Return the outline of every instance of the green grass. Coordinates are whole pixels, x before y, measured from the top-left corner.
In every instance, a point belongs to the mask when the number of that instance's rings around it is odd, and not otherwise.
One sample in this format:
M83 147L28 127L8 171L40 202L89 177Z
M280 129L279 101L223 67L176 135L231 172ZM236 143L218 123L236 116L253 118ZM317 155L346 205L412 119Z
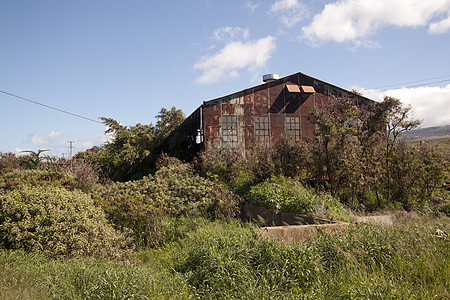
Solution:
M320 234L315 239L301 244L283 245L258 237L253 228L238 222L213 222L200 219L192 221L191 228L183 227L179 238L162 247L137 253L139 264L119 263L96 259L53 260L38 254L15 250L0 250L0 299L230 299L448 299L450 295L450 247L448 239L435 237L437 228L448 234L450 230L450 220L446 217L409 216L395 226L360 225L335 234Z

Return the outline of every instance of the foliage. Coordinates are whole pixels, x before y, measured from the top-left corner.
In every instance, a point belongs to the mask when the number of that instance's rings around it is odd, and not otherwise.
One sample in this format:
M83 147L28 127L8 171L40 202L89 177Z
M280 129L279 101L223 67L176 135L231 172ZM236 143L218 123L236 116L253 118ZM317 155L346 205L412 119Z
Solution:
M339 101L321 110L314 111L311 118L317 125L317 139L312 151L314 164L313 175L317 184L343 201L355 206L362 204L369 209L400 205L407 209L414 207L423 209L427 206L427 202L437 185L445 179L445 166L447 162L432 149L423 147L415 148L407 146L401 139L402 133L414 129L420 122L409 119L410 107L403 107L398 99L387 97L380 103L369 103L365 105L358 104L351 99Z
M28 163L29 167L33 168L37 168L42 161L45 157L41 157L40 155L44 152L50 151L48 150L44 150L40 149L36 152L30 150L20 151L23 153L28 153L30 154L28 158L29 159L27 163Z
M0 174L2 174L10 171L13 170L21 168L21 160L13 153L1 153L0 151Z
M18 188L23 186L44 187L63 187L69 190L73 190L77 183L74 177L64 172L58 171L50 171L35 169L16 169L0 175L0 190L2 189L9 190Z
M450 217L450 200L448 199L447 199L445 204L442 206L441 211L446 214L447 217Z
M240 153L233 151L209 151L200 153L194 160L193 164L195 169L200 175L213 181L220 185L226 187L242 197L247 192L249 188L255 181L255 175L249 168L248 161L246 161Z
M107 257L115 259L126 258L129 254L129 241L121 234L117 232L108 224L103 211L95 207L91 199L83 193L78 191L68 191L62 188L50 187L31 187L23 186L10 191L0 192L0 246L7 249L23 249L29 251L40 251L52 257L73 257L88 256Z
M21 299L25 300L38 299L155 299L187 299L185 295L187 288L181 278L168 271L160 272L151 267L135 265L121 265L108 261L96 259L72 259L61 261L49 259L41 254L16 250L16 251L0 249L0 299Z
M138 123L134 126L127 127L112 119L108 118L102 118L108 128L106 132L112 135L112 140L105 145L103 151L100 151L94 162L102 169L104 175L113 180L127 181L136 173L144 171L143 167L148 168L147 160L150 158L152 146L155 135L155 128L151 125L142 125Z
M100 178L99 173L96 169L94 169L93 165L86 160L80 159L72 159L70 163L66 167L65 171L69 176L73 176L75 182L74 187L83 191L87 193L91 192L95 185L99 182Z
M269 208L282 210L295 213L314 215L321 217L346 221L350 221L352 217L350 212L335 198L325 193L318 193L312 189L305 188L298 181L281 176L275 176L265 181L252 186L246 196L246 200L252 204Z
M310 145L306 142L293 140L286 136L282 136L279 142L275 146L274 152L271 157L275 167L275 174L297 179L301 182L307 182L309 178L307 170L312 163Z
M103 187L98 187L93 196L97 204L103 208L112 222L119 228L132 228L136 243L142 246L154 246L161 243L158 229L164 221L165 217L200 216L215 219L224 219L236 217L239 211L240 197L195 174L191 166L172 158L167 158L160 162L160 168L153 176L149 175L139 180L122 183L116 183Z
M278 209L305 214L313 214L314 210L313 205L315 193L306 189L297 182L283 177L272 177L272 178L251 187L246 198L251 204L274 209Z
M115 181L126 181L134 179L139 179L153 171L156 161L162 150L161 145L174 129L182 123L184 119L184 115L182 111L173 107L169 110L162 108L156 117L157 121L155 127L153 124L145 125L139 123L133 126L128 127L111 118L101 118L108 128L106 132L111 135L112 139L104 145L100 151L87 151L89 154L79 154L82 156L89 156L95 167L102 170L101 175Z

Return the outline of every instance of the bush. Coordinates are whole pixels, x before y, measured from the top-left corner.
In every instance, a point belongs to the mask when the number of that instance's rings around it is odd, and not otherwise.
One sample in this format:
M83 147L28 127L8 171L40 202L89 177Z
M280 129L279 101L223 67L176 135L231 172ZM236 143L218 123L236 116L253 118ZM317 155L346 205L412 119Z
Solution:
M159 230L166 217L181 217L185 216L196 217L202 217L212 219L228 219L236 217L239 212L240 197L218 186L212 182L195 174L191 166L172 159L160 164L160 169L152 176L146 176L140 180L123 183L115 183L105 187L98 187L93 196L97 205L101 206L107 214L109 219L114 223L117 228L132 228L136 243L141 246L156 246L164 243Z
M1 153L0 151L0 174L8 172L12 170L21 168L22 160L13 153Z
M70 165L66 169L66 173L74 178L74 187L83 191L87 193L91 192L95 184L99 183L99 175L98 171L93 168L93 166L84 160L80 159L73 159Z
M52 187L21 187L14 190L0 193L0 246L9 249L23 249L27 251L40 251L52 257L63 257L67 258L85 256L107 257L114 259L128 258L130 254L130 241L121 234L115 231L108 223L102 210L95 207L91 199L82 192L74 191L68 191L62 188Z
M279 209L298 213L309 214L313 214L314 211L313 204L314 193L306 189L297 182L293 180L280 176L276 176L269 179L250 188L246 198L251 204L265 207L273 209Z
M74 177L66 173L59 171L51 171L39 170L35 169L27 170L16 169L3 174L0 177L0 190L2 189L9 190L21 187L22 186L31 186L40 187L44 186L51 187L64 187L69 190L74 190L76 183Z
M297 181L292 179L281 176L274 176L269 179L256 185L252 186L246 196L246 198L251 204L268 208L282 210L295 213L314 215L320 217L345 221L351 221L352 218L350 210L346 209L337 199L328 194L316 192L315 190L306 188Z

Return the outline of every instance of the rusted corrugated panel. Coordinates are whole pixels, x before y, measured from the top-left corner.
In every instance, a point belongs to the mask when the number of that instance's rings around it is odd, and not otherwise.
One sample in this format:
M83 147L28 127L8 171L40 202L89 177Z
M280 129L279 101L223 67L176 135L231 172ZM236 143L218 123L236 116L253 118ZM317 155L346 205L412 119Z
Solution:
M269 96L270 100L269 101L270 105L269 112L273 114L274 113L276 114L281 113L286 105L284 94L284 85L280 84L276 85L269 88Z
M218 102L213 105L203 108L204 120L204 136L205 150L209 150L220 147L220 102Z
M269 110L268 88L264 88L266 89L261 89L254 91L253 96L254 94L254 114L257 115L267 114Z
M270 116L271 138L271 144L273 145L277 143L282 135L284 135L285 131L285 116L283 113L286 103L284 95L284 85L280 84L278 85L272 86L269 88L270 102L270 112L271 112Z
M300 118L301 137L305 139L314 138L315 125L309 120L311 109L320 108L347 96L350 92L303 74L297 73L274 82L263 84L220 98L204 102L205 148L222 148L222 129L221 124L223 115L236 116L238 124L238 139L241 149L248 149L253 146L255 139L255 116L267 118L270 125L270 136L272 145L276 143L282 135L286 134L286 117Z
M299 86L297 84L287 83L286 86L288 92L293 93L299 93L301 92Z
M247 92L248 93L244 95L244 104L247 105L253 106L253 94L252 90L248 90Z
M222 103L222 115L235 115L236 113L235 114L236 105L232 103L229 102L231 101L224 101L226 102Z
M250 149L253 145L254 125L254 105L253 101L254 97L252 91L248 90L246 95L244 95L244 100L243 111L244 113L242 117L244 126L245 126L244 133L244 140L243 144L246 149Z

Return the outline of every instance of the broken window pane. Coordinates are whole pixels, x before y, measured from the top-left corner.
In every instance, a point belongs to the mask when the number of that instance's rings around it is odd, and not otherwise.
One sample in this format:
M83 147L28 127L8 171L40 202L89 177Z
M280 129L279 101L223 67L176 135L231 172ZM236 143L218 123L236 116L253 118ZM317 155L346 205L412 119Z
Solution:
M238 125L237 120L238 122L237 116L222 116L222 134L223 148L238 148Z

